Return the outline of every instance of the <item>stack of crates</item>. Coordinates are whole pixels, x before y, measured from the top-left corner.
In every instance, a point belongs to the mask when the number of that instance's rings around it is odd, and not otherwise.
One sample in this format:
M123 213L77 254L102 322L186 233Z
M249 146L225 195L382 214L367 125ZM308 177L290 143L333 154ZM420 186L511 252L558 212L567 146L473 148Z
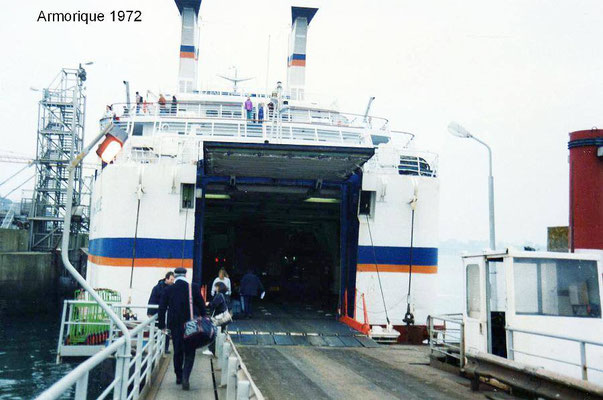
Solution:
M68 333L65 340L65 345L101 345L105 343L109 337L110 331L110 327L109 318L105 311L97 304L72 304L70 310L69 321L73 323L68 327ZM119 293L110 289L94 289L104 301L110 303L121 303L121 297ZM83 290L75 290L74 299L90 301L92 300L87 292Z

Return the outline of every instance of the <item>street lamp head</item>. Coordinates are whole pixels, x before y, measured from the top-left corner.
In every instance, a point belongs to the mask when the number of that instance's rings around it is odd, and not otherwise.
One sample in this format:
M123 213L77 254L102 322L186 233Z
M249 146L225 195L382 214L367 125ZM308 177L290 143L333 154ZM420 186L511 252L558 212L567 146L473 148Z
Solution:
M448 126L448 130L452 135L463 138L470 138L473 136L464 127L459 124L455 122L450 122Z
M104 141L99 145L96 151L97 155L101 158L104 163L109 163L115 159L115 158L122 149L124 144L128 137L128 134L122 129L120 127L112 126L110 132L106 134Z

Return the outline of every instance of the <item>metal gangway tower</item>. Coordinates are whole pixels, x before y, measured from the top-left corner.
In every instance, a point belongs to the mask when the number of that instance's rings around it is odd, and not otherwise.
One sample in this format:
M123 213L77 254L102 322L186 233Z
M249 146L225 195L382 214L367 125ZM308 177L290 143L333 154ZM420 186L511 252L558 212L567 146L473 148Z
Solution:
M80 64L79 68L63 68L47 88L42 90L43 94L38 109L37 149L35 162L36 168L36 179L33 198L33 205L31 215L30 248L36 251L51 251L56 249L61 240L64 214L67 201L71 201L78 217L74 218L71 227L73 233L87 231L87 219L81 206L82 190L82 170L80 165L76 168L72 199L67 199L68 172L67 168L71 159L81 151L84 137L84 128L86 101L83 84L86 79L86 73Z

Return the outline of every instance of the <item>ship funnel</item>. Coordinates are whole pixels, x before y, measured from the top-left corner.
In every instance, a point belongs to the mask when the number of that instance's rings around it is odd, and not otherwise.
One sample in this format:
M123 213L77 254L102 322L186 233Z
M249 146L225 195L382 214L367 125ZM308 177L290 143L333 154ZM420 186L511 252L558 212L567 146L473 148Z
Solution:
M201 3L202 0L174 0L181 16L182 25L181 32L180 61L179 65L178 88L180 93L190 93L197 90L198 50L199 39L198 28L198 16Z
M292 7L292 29L290 34L288 63L287 76L287 85L291 98L300 100L304 99L305 81L306 49L308 26L319 8Z

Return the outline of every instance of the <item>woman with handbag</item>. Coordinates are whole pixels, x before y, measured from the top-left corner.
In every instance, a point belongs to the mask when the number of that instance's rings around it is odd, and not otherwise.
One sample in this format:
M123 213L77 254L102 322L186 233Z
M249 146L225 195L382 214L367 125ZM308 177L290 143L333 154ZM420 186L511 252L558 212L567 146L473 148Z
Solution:
M211 320L217 328L221 326L223 331L232 320L232 315L229 310L226 295L228 289L225 284L221 282L217 282L212 289L215 294L209 306L210 310ZM209 345L209 350L211 355L215 354L215 341ZM210 354L204 351L204 354L210 355Z

